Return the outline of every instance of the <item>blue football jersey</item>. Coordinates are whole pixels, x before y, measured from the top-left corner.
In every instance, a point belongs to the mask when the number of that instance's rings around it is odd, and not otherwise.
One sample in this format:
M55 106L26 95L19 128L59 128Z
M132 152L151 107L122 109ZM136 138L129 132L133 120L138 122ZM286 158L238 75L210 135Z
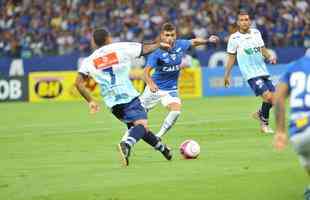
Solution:
M290 120L289 131L291 136L298 133L303 131L305 129L310 126L310 57L305 57L293 63L291 63L287 71L283 76L280 81L281 82L287 84L289 90L290 98Z
M176 90L178 87L178 80L180 68L180 63L181 65L182 58L191 45L191 40L176 40L174 45L168 52L162 49L158 49L153 52L148 56L146 66L149 66L155 69L155 71L152 76L153 80L161 90Z

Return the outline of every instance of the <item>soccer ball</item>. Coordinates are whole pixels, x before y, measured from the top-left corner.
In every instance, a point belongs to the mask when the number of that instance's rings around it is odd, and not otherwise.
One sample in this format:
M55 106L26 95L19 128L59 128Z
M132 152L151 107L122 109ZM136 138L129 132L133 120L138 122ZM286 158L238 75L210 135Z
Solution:
M187 140L186 140L180 145L179 149L182 156L186 159L194 159L198 157L200 153L200 145L195 141L191 139Z

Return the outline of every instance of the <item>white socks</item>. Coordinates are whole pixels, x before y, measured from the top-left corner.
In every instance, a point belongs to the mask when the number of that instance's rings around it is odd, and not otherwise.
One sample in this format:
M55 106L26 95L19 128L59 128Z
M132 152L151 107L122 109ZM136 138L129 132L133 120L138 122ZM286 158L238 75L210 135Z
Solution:
M127 129L124 134L121 140L123 142L125 142L126 141L128 136L129 136L129 130Z
M174 125L179 116L181 112L182 111L170 111L164 121L160 130L156 135L157 137L161 137L165 134L166 134L169 129Z

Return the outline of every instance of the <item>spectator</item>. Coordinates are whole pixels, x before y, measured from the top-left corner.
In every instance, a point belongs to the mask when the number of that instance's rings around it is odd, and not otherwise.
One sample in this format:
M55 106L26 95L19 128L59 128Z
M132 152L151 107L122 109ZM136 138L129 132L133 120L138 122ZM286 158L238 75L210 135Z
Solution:
M255 17L253 23L261 32L267 46L302 46L309 48L309 32L310 14L309 1L303 0L286 0L282 1L274 0L246 0L234 1L214 0L210 1L198 0L186 0L182 1L172 0L168 1L152 0L117 0L111 1L103 0L7 0L0 2L0 56L17 56L28 57L36 55L65 54L77 51L84 54L90 53L91 48L90 43L92 30L96 27L107 27L112 33L113 38L118 41L130 40L134 41L151 40L155 38L162 23L166 21L170 21L176 24L182 37L189 38L195 35L205 37L209 34L219 34L223 40L218 48L225 48L228 36L235 30L236 16L239 9L248 9Z

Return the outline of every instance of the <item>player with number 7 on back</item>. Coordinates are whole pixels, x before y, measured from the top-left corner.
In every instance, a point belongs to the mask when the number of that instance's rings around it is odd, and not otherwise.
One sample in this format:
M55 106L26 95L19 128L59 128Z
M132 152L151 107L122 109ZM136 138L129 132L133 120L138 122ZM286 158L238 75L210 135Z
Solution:
M135 143L142 139L157 150L160 151L167 160L171 160L172 156L171 150L164 144L149 130L147 122L147 114L145 110L142 106L138 97L139 93L134 88L129 78L129 71L131 66L131 62L134 58L142 56L151 52L160 47L169 48L169 44L158 42L151 43L121 42L112 43L112 38L107 30L103 29L96 29L93 33L92 44L96 49L91 55L84 59L78 71L75 85L80 93L88 103L91 113L95 113L99 111L99 104L94 100L89 91L85 88L85 84L90 76L92 78L98 83L103 100L114 116L127 125L129 130L129 134L125 140L120 142L118 146L122 162L126 167L129 163L129 159L131 150Z

